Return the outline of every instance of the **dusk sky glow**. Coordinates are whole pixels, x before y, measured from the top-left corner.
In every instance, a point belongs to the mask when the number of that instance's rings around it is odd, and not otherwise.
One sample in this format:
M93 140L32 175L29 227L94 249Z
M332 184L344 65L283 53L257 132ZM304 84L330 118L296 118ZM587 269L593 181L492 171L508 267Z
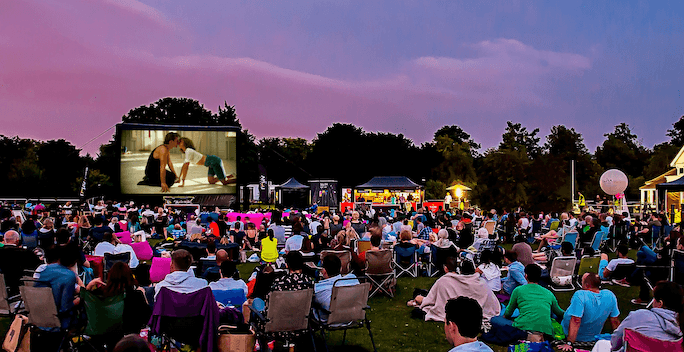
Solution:
M684 1L561 2L532 2L514 1L488 2L444 1L193 1L167 0L0 0L0 131L1 135L45 140L64 138L79 147L119 121L131 109L168 96L191 97L214 112L224 101L235 106L242 125L258 138L271 136L312 138L335 122L353 123L369 131L402 133L418 144L431 140L435 131L443 125L458 124L485 148L498 145L508 119L546 135L552 125L562 124L580 131L592 153L615 124L626 121L647 147L666 140L665 132L684 112ZM114 129L83 149L92 154L113 135Z

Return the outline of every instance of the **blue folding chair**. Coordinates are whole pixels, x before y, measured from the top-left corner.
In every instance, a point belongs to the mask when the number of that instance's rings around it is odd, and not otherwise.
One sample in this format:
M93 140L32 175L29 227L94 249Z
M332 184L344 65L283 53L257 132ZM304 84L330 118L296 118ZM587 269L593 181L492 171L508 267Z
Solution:
M578 232L566 232L564 236L563 235L563 240L560 242L568 242L572 244L575 249L577 246Z
M404 274L408 274L412 277L417 277L418 273L418 252L416 247L412 244L407 245L403 243L401 243L394 246L394 257L395 267L397 270L396 278L397 278Z
M242 311L242 304L246 301L246 297L245 293L243 289L233 289L229 290L212 290L215 300L227 306L233 306L240 311Z
M604 231L599 231L595 233L592 243L591 248L595 251L593 252L598 253L599 251L600 246L604 239L607 235Z

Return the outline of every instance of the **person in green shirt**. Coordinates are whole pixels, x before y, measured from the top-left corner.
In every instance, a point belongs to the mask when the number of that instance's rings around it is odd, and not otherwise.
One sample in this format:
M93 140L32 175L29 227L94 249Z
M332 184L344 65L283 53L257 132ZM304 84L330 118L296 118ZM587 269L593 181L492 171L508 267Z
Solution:
M499 317L492 318L492 325L511 325L520 330L535 333L541 333L545 335L553 335L553 331L551 313L552 312L558 317L562 318L564 314L564 310L560 308L556 298L552 292L538 284L541 277L541 268L535 264L530 264L525 267L525 276L528 282L526 285L520 286L513 290L508 306L506 308L503 318ZM519 309L520 315L511 322L510 320L516 308Z

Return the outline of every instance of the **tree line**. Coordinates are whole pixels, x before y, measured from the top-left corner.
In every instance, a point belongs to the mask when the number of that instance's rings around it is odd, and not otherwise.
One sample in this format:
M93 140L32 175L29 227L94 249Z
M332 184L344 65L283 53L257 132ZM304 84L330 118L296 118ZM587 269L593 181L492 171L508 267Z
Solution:
M268 137L258 139L245 129L238 139L239 156L238 169L241 183L258 182L259 176L258 165L262 165L271 181L279 184L292 176L303 182L311 179L337 179L341 186L350 187L366 182L375 175L402 175L426 186L426 199L442 199L449 185L459 182L474 189L469 196L472 202L486 208L512 208L521 206L531 210L560 210L569 209L571 200L570 163L575 160L575 188L589 199L602 193L599 186L600 175L607 169L618 168L629 176L629 187L626 192L628 200L639 200L639 188L644 182L669 170L669 164L684 143L684 115L667 132L668 140L651 148L644 146L626 123L618 123L594 152L588 151L580 132L562 125L553 126L547 135L542 136L538 128L530 129L520 123L508 122L499 145L485 150L463 129L456 125L444 126L435 132L431 141L417 145L402 134L366 131L352 124L334 123L310 141L302 138ZM76 147L61 139L44 142L0 135L0 169L8 170L0 175L0 193L6 196L77 196L83 178L85 165L89 165L88 194L117 197L118 151L113 140L101 146L98 155L81 157ZM132 109L121 118L123 122L160 124L235 126L242 127L234 107L225 103L214 113L194 99L169 97Z

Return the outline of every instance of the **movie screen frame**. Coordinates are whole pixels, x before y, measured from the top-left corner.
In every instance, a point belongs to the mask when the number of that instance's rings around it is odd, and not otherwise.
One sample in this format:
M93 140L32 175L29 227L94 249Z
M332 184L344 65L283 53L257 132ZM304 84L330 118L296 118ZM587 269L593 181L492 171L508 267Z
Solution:
M241 131L239 127L231 126L210 126L122 123L117 125L115 137L118 159L118 182L121 195L154 195L177 196L210 195L237 195L239 187L238 162L239 151L238 142ZM177 179L172 185L168 185L168 192L164 192L160 182L161 174L154 180L155 174L151 170L157 167L152 159L157 159L153 157L154 150L164 144L164 140L169 132L176 132L182 137L188 138L191 142L187 143L182 139L176 139L167 145L173 146L169 153L170 162L173 166ZM196 152L201 153L201 158L193 153L188 155L195 157L189 159L185 181L183 187L180 180L187 155L180 151L182 147L188 148L189 143L193 145ZM166 165L166 177L174 176ZM159 152L154 156L159 156Z

